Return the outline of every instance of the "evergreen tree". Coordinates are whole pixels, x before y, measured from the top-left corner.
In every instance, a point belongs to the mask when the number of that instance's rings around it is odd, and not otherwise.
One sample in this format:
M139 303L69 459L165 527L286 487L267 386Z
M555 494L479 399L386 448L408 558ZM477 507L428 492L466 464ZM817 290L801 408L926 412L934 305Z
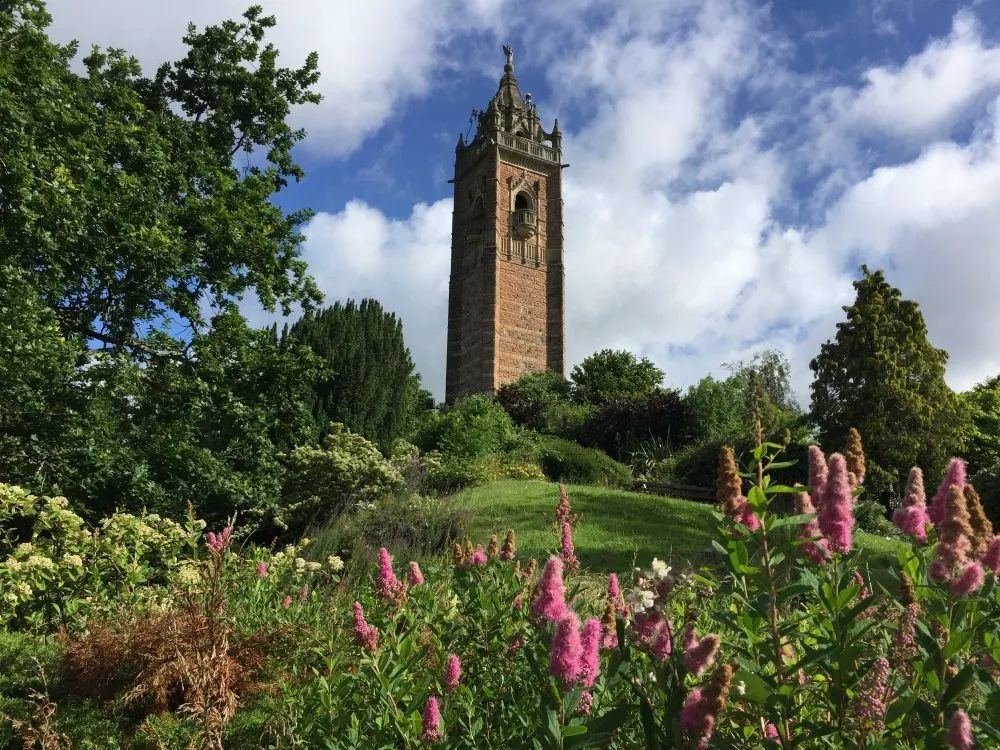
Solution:
M1000 374L978 384L970 391L961 394L962 399L968 410L970 419L964 437L964 447L963 456L967 460L970 473L974 473L987 468L1000 465Z
M898 491L900 480L912 465L920 465L931 477L941 472L949 456L959 449L966 411L944 380L947 353L930 345L922 313L915 302L903 299L899 290L889 285L881 271L872 272L862 265L863 277L854 283L858 295L853 305L844 308L848 319L838 324L836 338L823 344L820 354L809 364L815 375L812 387L812 415L818 427L820 445L843 446L851 427L856 427L865 441L869 471L868 485L883 501Z
M426 401L428 395L420 387L409 352L404 343L401 321L392 313L386 312L376 300L365 299L358 305L352 300L303 317L282 333L282 347L294 342L305 344L328 365L328 375L315 386L311 407L319 432L325 435L331 422L342 423L352 431L385 448L406 431L414 415Z

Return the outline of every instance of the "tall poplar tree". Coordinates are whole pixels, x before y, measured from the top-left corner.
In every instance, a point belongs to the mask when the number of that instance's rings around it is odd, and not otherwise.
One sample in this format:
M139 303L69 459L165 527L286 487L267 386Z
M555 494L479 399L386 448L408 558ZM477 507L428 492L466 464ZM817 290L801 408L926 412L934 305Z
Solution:
M863 277L853 284L858 293L854 304L844 308L848 318L837 325L836 338L823 344L819 355L809 364L815 375L812 387L812 415L819 429L819 442L832 449L842 447L850 427L856 427L864 439L869 464L869 487L884 500L898 490L900 480L912 465L919 465L932 477L940 472L951 454L959 448L966 414L959 400L945 382L946 352L931 345L922 313L915 302L903 299L900 291L889 284L881 270L873 272L862 265Z

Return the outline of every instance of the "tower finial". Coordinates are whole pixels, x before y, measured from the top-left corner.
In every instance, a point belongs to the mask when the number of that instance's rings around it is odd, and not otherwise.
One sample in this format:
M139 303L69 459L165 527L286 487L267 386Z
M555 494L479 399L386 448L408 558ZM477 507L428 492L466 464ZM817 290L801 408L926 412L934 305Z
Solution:
M502 49L506 57L506 62L504 69L505 73L513 73L513 51L510 45L503 45Z

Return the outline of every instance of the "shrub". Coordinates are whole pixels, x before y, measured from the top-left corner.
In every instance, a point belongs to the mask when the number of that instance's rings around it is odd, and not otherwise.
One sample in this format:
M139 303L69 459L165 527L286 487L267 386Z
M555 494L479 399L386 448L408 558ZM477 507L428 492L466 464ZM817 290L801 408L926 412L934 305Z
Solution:
M349 501L371 501L402 486L404 481L399 471L385 459L374 444L334 423L320 448L304 446L295 449L282 458L288 467L282 493L283 504L275 518L276 525L290 534L301 533L309 526L321 524L344 508Z
M538 458L540 466L546 477L555 482L600 485L612 487L630 487L632 483L632 475L629 467L615 461L600 450L584 447L574 442L546 435L538 440Z
M567 403L557 402L547 407L541 416L540 432L578 442L585 439L587 427L594 411L594 407L589 404Z
M885 507L875 499L865 499L863 494L855 506L854 513L857 527L864 531L881 536L885 536L894 532L894 527L887 517Z
M545 411L555 405L568 403L570 396L570 383L560 374L549 370L527 373L516 381L502 386L497 393L497 401L518 425L532 429L540 429L543 425Z
M476 395L461 400L452 406L434 413L422 426L414 441L423 452L439 451L447 455L473 457L508 451L517 447L520 441L520 435L510 416L498 403L488 396Z
M653 439L663 441L674 446L680 446L688 441L690 431L686 409L677 391L657 389L650 393L612 399L603 403L595 409L587 423L581 443L598 448L620 461L626 460L643 442Z

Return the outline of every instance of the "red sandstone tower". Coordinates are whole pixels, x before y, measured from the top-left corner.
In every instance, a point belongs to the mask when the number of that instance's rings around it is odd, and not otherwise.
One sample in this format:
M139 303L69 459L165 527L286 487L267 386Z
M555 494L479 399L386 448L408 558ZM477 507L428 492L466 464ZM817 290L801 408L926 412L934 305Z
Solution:
M544 131L529 96L521 96L514 73L512 49L504 47L507 60L497 93L484 111L476 112L478 124L475 136L467 145L461 135L456 148L451 264L449 291L446 392L447 402L475 393L490 393L527 372L549 369L565 374L564 335L563 203L561 196L561 136L556 119L552 132Z

